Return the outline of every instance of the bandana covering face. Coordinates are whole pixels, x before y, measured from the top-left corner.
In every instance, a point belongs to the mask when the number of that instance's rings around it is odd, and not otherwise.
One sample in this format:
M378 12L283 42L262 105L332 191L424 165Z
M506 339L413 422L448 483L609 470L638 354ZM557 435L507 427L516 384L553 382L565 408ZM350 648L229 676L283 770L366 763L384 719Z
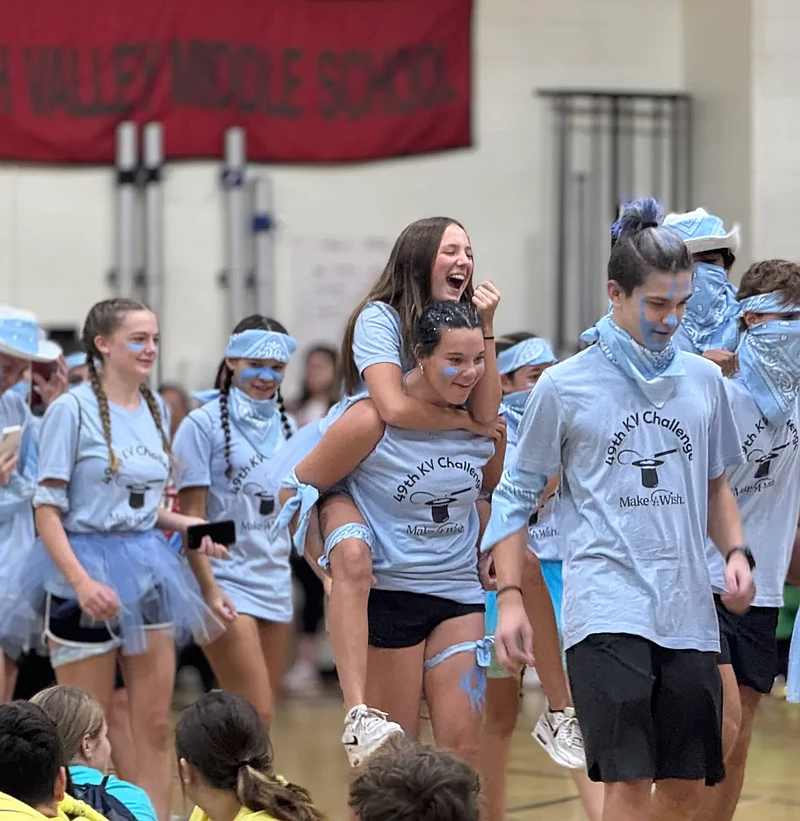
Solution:
M663 351L651 351L638 343L609 317L605 315L594 327L581 334L581 340L587 343L598 343L605 356L634 382L648 400L660 409L672 395L676 387L676 379L686 374L677 350L671 341Z
M522 418L526 404L532 389L528 389L504 395L501 400L500 413L505 417L509 431L509 438L515 441L519 424Z
M740 365L739 375L761 411L771 424L777 427L788 422L796 406L798 393L800 389L800 320L772 320L748 328L743 335L737 352ZM743 300L739 303L741 310L764 314L787 314L800 313L800 304L783 304L779 293L757 295Z
M739 336L737 321L740 314L740 305L736 298L736 289L729 281L723 267L706 263L696 263L694 267L695 275L692 295L689 300L686 311L680 326L699 354L711 349L732 351L736 349Z

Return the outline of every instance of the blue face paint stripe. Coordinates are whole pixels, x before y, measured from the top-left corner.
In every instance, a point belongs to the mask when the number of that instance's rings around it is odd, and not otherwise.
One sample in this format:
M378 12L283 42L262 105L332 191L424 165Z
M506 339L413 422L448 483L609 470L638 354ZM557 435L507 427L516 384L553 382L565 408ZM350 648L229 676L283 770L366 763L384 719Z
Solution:
M135 343L127 343L126 347L130 350L134 352L140 352L144 351L145 347L143 344Z
M264 368L244 368L239 374L239 381L252 381L259 378L265 381L271 381L280 384L283 380L283 374L273 370L273 369L266 367Z
M456 368L451 366L446 366L441 369L442 375L447 376L453 376L457 375L460 371Z

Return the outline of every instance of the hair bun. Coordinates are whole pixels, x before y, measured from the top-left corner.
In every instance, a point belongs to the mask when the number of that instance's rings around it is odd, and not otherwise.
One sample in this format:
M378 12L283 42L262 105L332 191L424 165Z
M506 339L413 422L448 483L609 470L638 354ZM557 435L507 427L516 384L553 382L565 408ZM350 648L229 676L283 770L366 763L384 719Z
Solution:
M646 229L660 227L664 214L657 200L651 197L646 197L635 200L622 206L617 220L612 227L611 234L614 242L626 237L630 237Z

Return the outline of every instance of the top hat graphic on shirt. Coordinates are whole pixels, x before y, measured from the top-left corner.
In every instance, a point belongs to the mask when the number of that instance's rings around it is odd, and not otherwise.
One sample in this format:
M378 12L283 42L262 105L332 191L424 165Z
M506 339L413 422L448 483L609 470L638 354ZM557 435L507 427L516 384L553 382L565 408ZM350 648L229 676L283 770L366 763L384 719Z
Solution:
M758 479L763 479L769 476L773 461L779 457L784 449L790 446L788 441L786 444L775 447L765 452L758 450L751 451L748 457L748 460L757 464L757 468L753 478Z
M274 495L255 482L249 482L243 488L243 492L248 495L253 496L259 499L259 514L262 516L269 516L274 513L276 505Z
M131 508L135 510L144 508L146 492L163 483L163 479L153 479L142 481L135 478L121 474L117 479L117 483L129 492L128 503Z
M426 491L418 491L410 495L410 501L414 504L426 505L431 509L432 521L437 524L442 524L450 520L449 505L458 500L457 496L470 491L473 487L468 487L463 489L456 491L447 496L438 496Z
M651 457L644 457L636 451L632 450L626 450L620 451L618 458L619 463L624 465L628 464L639 469L640 471L642 487L650 489L656 489L659 485L659 479L658 468L664 464L664 457L678 452L678 447L653 454ZM631 454L638 458L628 461L628 457L623 460L623 454Z

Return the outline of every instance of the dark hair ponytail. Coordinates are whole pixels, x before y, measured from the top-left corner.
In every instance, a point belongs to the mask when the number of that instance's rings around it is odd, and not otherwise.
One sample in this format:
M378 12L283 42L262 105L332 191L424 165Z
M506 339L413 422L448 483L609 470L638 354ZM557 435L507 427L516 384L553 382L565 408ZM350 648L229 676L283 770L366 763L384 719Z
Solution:
M269 737L253 705L242 697L231 693L217 691L206 694L183 712L177 724L175 746L177 757L193 764L212 788L234 792L241 805L255 812L265 812L279 821L325 821L325 816L314 804L307 790L275 776L273 768L273 752Z
M662 225L663 213L657 201L652 198L642 198L622 206L619 215L611 230L612 246L608 264L608 279L616 281L627 295L644 282L649 272L654 271L674 274L692 270L692 258L684 242L676 232Z

